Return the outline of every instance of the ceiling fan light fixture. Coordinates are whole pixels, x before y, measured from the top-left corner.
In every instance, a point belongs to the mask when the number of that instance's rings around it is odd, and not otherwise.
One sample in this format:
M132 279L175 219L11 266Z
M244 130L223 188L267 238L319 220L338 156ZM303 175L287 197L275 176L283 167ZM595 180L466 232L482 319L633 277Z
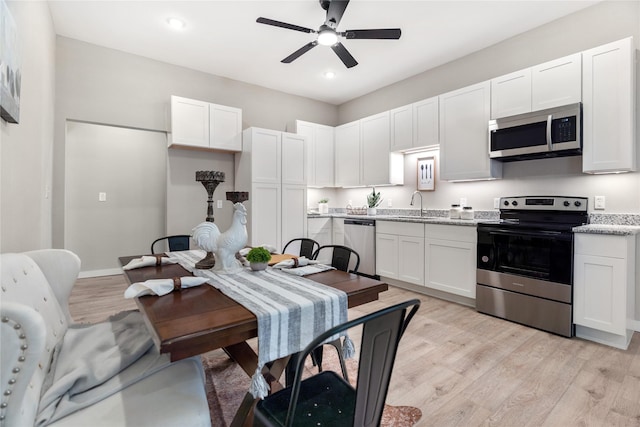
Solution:
M317 40L320 45L327 46L331 46L337 43L338 39L336 32L330 29L322 29L318 34Z

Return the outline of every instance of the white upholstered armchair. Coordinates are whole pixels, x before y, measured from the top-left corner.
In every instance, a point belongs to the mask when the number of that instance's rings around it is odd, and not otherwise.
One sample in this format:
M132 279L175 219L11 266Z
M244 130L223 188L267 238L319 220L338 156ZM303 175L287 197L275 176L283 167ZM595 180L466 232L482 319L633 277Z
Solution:
M124 316L125 323L115 321L92 325L73 325L68 308L70 293L80 270L80 260L74 253L64 250L41 250L18 254L1 254L0 259L1 290L0 295L1 368L0 373L0 425L15 427L42 425L65 426L210 426L210 418L204 386L204 374L199 358L191 358L172 363L147 342L150 337L141 325L139 312L130 312ZM115 347L108 347L103 340L115 340ZM95 335L101 340L96 346ZM111 367L113 374L105 373Z

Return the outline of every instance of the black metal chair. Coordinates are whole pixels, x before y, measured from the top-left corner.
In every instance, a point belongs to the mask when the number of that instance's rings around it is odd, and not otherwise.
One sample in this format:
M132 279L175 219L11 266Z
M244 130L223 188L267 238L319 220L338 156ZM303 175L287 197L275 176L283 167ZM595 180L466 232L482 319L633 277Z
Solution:
M396 355L401 337L420 305L420 300L414 299L381 310L335 327L313 340L295 361L296 372L292 385L269 396L258 402L254 412L254 426L330 425L335 426L379 426ZM357 383L355 388L333 371L324 371L302 381L305 358L319 345L333 335L363 324Z
M347 272L356 273L358 270L360 262L360 256L356 251L346 246L338 245L325 245L320 247L313 253L312 259L316 260L322 250L333 249L331 261L331 266L332 266L339 270ZM352 255L355 256L356 262L353 269L349 271L349 264Z
M181 251L190 249L190 235L174 235L170 236L167 236L156 239L151 245L151 253L155 254L154 246L159 242L166 240L169 247L169 251Z
M296 242L300 242L300 246L298 255L303 256L311 260L313 255L316 249L320 247L320 244L316 241L312 239L308 238L297 238L289 241L284 247L282 251L283 254L286 253L287 247Z

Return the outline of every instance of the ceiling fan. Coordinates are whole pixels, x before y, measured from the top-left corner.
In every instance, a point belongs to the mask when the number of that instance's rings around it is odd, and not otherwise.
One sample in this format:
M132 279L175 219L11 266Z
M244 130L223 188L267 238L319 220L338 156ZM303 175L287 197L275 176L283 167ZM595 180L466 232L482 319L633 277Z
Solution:
M358 63L338 39L338 37L344 37L347 39L399 39L401 35L401 29L397 28L385 29L372 29L350 30L342 32L337 32L337 27L349 3L349 0L319 0L320 5L326 12L326 19L323 25L316 31L312 29L266 18L259 17L256 22L302 32L309 33L318 33L317 39L307 44L282 60L283 63L290 63L319 44L321 45L330 46L347 68L355 67Z

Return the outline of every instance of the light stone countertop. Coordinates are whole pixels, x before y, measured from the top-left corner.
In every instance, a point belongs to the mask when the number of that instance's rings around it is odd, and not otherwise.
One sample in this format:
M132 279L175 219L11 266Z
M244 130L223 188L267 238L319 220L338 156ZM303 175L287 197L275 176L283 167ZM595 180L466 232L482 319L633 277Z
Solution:
M615 235L635 235L640 233L640 226L629 225L609 224L588 224L572 228L574 233L594 234Z

